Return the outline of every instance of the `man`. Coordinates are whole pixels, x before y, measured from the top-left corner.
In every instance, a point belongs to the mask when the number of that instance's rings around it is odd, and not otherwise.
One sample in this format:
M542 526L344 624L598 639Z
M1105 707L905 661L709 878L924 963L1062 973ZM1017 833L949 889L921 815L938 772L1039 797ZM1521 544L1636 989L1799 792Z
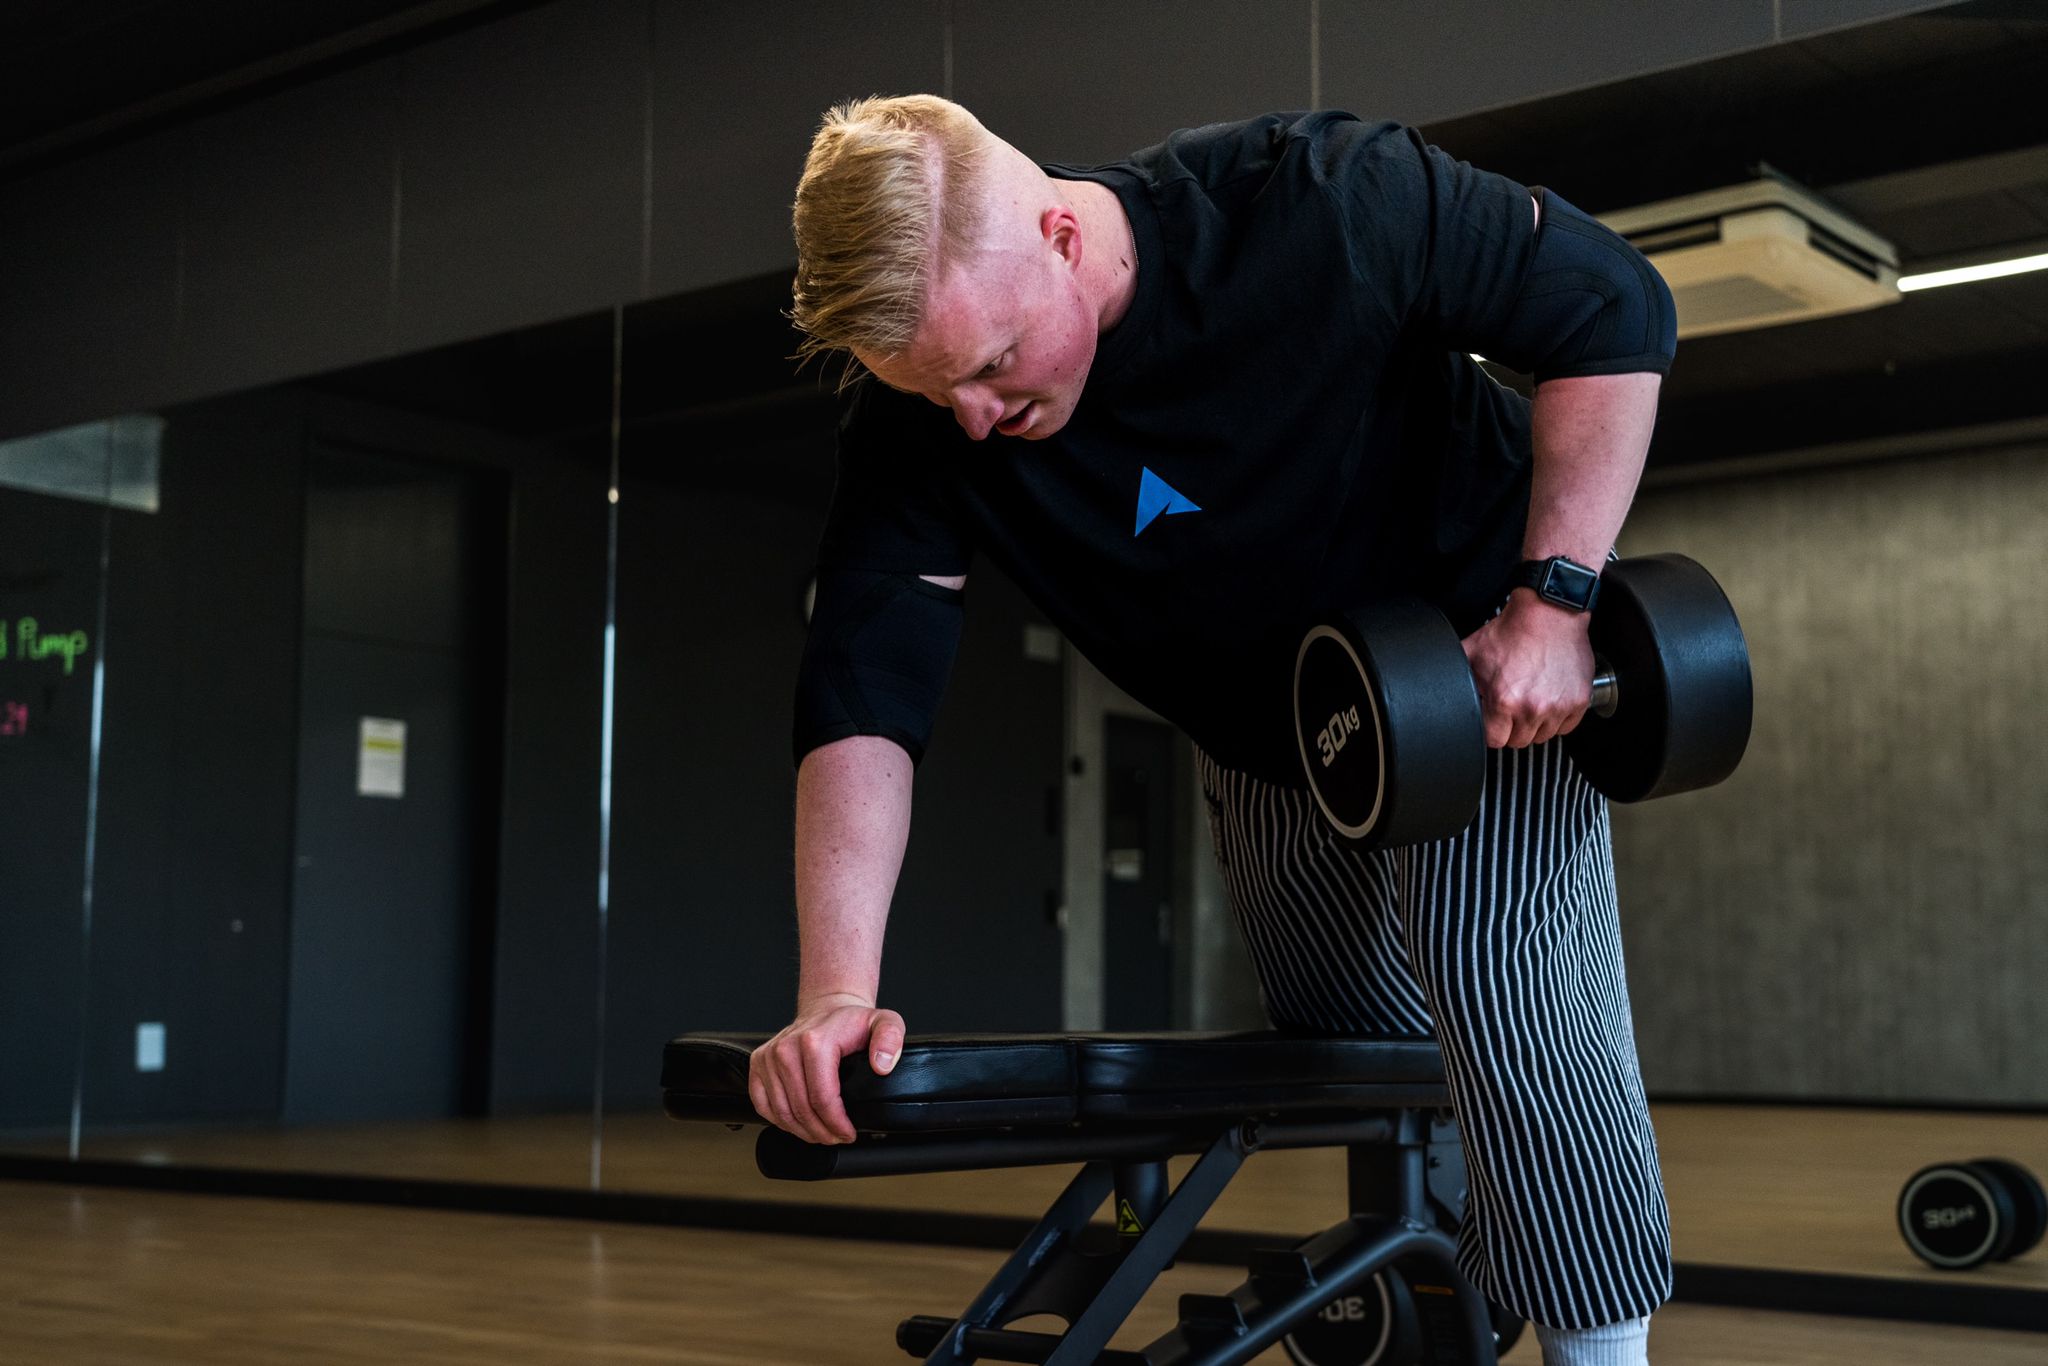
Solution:
M1436 1033L1461 1124L1471 1184L1460 1262L1481 1291L1536 1324L1549 1363L1644 1361L1647 1317L1669 1292L1668 1220L1628 1013L1605 808L1554 741L1583 716L1593 672L1584 595L1534 587L1560 558L1587 583L1615 541L1640 474L1676 332L1669 294L1638 253L1560 198L1460 164L1401 127L1321 113L1197 128L1108 167L1037 166L950 102L922 96L850 103L825 117L797 193L795 319L812 349L851 355L839 472L797 702L797 901L802 951L797 1019L754 1055L749 1089L760 1113L815 1143L854 1138L837 1091L838 1060L860 1049L885 1073L903 1044L904 1021L877 1004L883 926L908 834L911 782L953 656L970 553L995 560L1107 676L1192 736L1232 903L1276 1025L1318 1031ZM1464 638L1486 716L1489 773L1479 818L1456 839L1360 855L1321 828L1298 766L1288 693L1293 646L1305 624L1350 602L1412 594L1442 607ZM1533 403L1494 383L1470 357L1475 352L1535 375Z

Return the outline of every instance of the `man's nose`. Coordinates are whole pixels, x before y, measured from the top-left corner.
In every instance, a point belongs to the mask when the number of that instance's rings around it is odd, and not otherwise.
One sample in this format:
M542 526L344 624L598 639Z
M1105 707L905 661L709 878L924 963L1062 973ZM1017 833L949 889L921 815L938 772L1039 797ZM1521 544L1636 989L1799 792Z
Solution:
M958 423L974 441L984 440L1003 416L1003 401L991 392L960 393L951 405Z

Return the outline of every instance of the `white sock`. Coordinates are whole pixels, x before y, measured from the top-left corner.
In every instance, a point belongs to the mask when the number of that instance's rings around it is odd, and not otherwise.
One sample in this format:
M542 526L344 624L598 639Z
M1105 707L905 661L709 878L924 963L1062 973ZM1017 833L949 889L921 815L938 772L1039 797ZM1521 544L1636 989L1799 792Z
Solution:
M1649 1318L1639 1318L1582 1330L1560 1330L1534 1325L1542 1350L1543 1366L1647 1366L1647 1335Z

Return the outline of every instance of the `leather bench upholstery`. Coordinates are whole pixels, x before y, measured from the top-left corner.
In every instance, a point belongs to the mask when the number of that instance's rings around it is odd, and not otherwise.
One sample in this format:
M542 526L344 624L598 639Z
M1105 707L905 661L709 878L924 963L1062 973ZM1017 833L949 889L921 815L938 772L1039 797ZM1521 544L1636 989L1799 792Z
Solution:
M842 1061L840 1079L849 1116L859 1130L875 1133L1060 1127L1099 1121L1226 1119L1266 1114L1342 1113L1364 1109L1449 1104L1438 1046L1426 1037L1314 1037L1263 1031L1241 1033L912 1035L891 1075L877 1077L861 1053ZM749 1056L767 1034L716 1033L680 1037L666 1045L662 1078L665 1109L674 1118L761 1125L745 1090Z

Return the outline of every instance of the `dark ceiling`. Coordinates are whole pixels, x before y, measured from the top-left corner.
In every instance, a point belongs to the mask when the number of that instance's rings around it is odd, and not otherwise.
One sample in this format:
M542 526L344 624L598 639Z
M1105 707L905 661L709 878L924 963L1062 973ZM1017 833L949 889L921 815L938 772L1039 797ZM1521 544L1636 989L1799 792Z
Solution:
M0 7L0 172L78 153L166 117L188 118L224 103L245 101L281 84L296 82L531 5L537 0L159 0L6 0Z
M1603 212L1747 180L1765 165L1812 189L1897 247L1907 272L2048 251L2048 6L2033 0L1975 1L1433 125L1428 136L1466 160L1557 191L1589 212ZM2048 272L1906 295L1902 302L1860 314L1684 341L1664 392L1654 459L1665 466L2039 415L2048 403Z
M1469 162L1553 189L1595 214L1750 179L1765 165L1818 192L1898 247L1907 270L2048 250L2048 11L2042 0L1975 0L1427 126L1428 137ZM1685 341L1664 393L1652 465L1667 467L2048 413L2048 273L1921 293L1864 314ZM190 0L16 0L0 8L0 174L66 155L532 4L537 0L311 0L195 4ZM785 407L808 433L830 420L815 374L792 383L785 271L687 296L632 306L625 314L624 422L652 450L676 450L680 431L758 430L763 406ZM609 429L610 318L583 319L367 367L320 381L338 391L406 397L452 412L587 440Z

